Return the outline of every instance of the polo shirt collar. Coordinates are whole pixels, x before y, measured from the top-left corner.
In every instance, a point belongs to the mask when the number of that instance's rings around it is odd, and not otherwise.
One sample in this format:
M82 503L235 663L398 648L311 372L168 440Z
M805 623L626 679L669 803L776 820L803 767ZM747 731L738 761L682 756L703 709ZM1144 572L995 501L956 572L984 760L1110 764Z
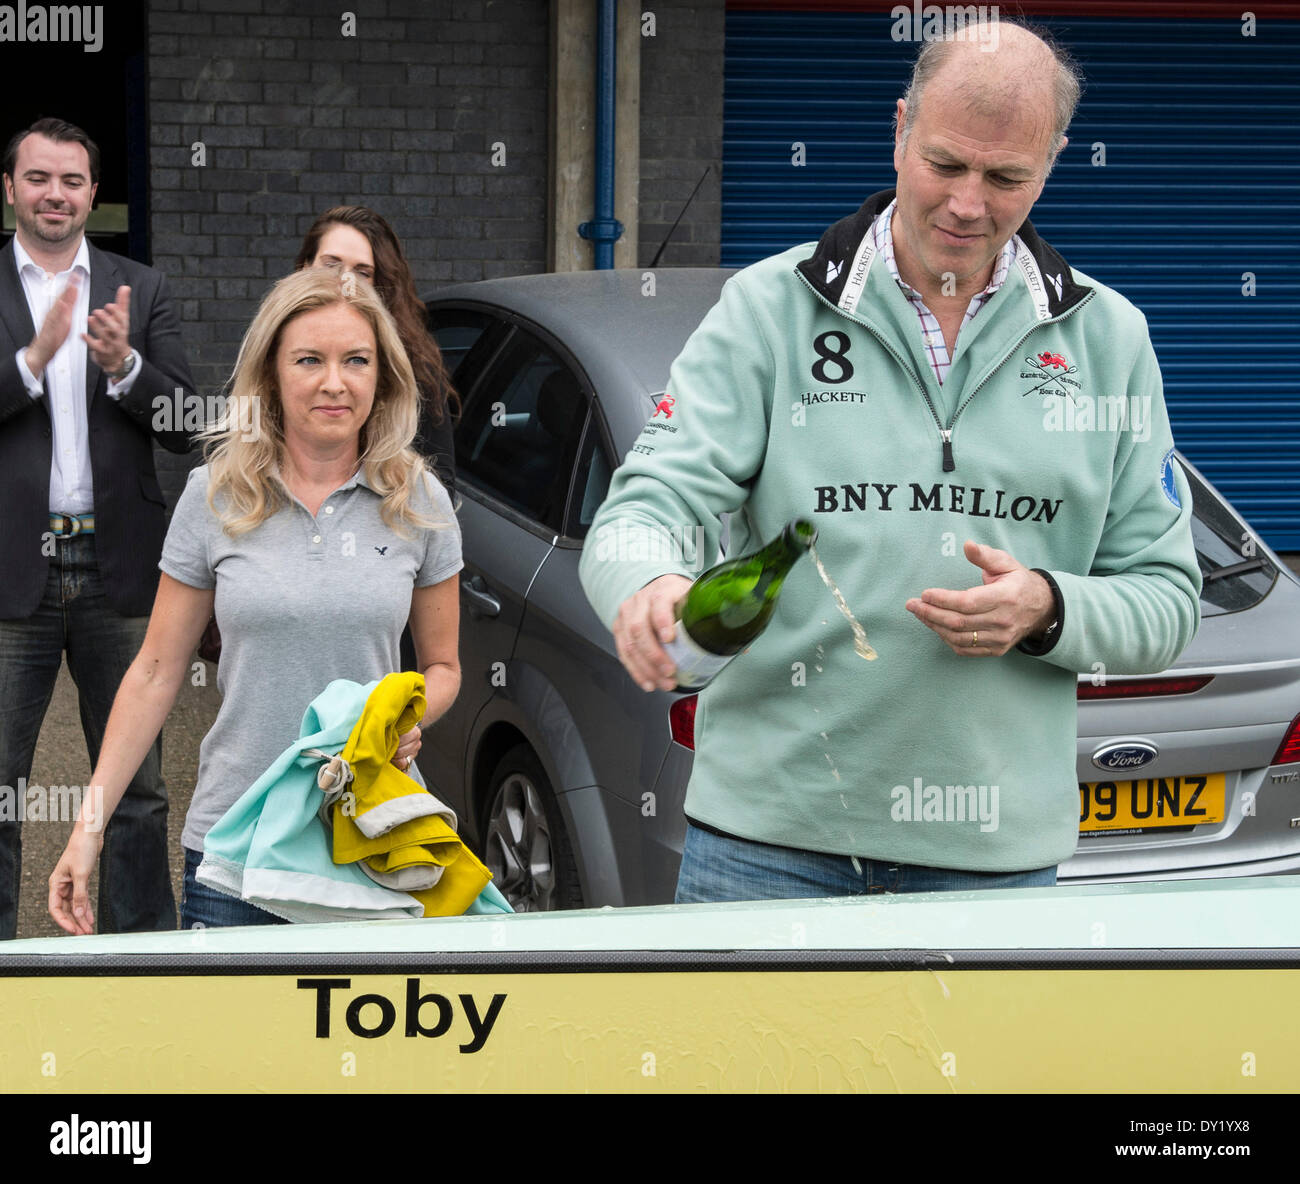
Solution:
M377 492L375 488L366 475L364 465L361 465L349 480L340 487L340 490L350 489L358 485L363 487L373 493Z

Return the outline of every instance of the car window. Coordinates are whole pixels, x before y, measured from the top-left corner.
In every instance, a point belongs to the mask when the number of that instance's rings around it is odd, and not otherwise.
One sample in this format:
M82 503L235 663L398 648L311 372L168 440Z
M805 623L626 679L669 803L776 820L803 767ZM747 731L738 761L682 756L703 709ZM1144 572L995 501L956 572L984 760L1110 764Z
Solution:
M457 473L545 527L559 534L578 448L587 415L587 401L577 377L543 342L519 328L471 391L455 436Z
M472 310L456 309L432 309L428 315L429 327L441 352L447 372L458 391L462 391L470 384L478 362L486 360L484 347L474 351L477 344L487 345L486 330L500 322L489 314ZM476 354L476 359L469 359L472 353Z
M1192 537L1203 580L1201 598L1203 615L1239 611L1258 603L1270 590L1277 575L1276 568L1254 541L1256 536L1230 507L1214 494L1196 474L1184 468L1193 493Z
M573 510L566 533L573 538L580 539L585 537L598 509L606 497L612 472L612 468L593 416L589 425L575 477Z

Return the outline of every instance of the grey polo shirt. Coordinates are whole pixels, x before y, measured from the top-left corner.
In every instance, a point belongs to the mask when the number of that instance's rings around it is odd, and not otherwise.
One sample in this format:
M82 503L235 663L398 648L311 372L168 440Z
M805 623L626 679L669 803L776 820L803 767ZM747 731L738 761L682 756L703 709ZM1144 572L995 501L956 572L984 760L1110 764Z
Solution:
M460 531L442 483L426 473L427 501L418 506L426 515L447 525L401 537L380 518L381 499L359 472L327 497L314 517L296 498L253 530L231 539L207 503L208 468L193 469L169 526L159 566L164 573L189 586L215 590L215 614L223 637L217 684L223 700L217 719L200 746L198 779L181 837L184 847L201 852L205 833L299 735L306 707L336 678L364 684L400 669L400 637L409 617L413 588L441 583L462 568Z

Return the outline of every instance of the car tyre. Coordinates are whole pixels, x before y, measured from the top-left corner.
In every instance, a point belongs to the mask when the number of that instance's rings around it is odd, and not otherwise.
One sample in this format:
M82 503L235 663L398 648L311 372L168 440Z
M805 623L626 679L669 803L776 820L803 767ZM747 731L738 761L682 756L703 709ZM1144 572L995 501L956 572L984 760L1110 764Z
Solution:
M485 863L493 875L495 884L517 912L534 912L583 907L575 858L548 778L532 749L524 744L506 751L491 774L483 827Z

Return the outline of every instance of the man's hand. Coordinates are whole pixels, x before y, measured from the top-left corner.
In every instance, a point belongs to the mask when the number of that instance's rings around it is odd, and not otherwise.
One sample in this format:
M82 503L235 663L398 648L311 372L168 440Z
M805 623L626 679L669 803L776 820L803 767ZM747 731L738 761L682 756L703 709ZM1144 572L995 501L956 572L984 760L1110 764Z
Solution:
M130 318L129 311L130 286L123 285L118 289L115 301L90 313L88 317L88 331L83 337L93 361L107 374L117 373L122 367L130 348L129 343Z
M921 597L908 600L904 606L960 656L1001 656L1031 635L1042 635L1055 617L1055 604L1050 587L1042 577L1029 570L1004 551L967 541L963 549L967 559L981 569L983 585L960 591L927 588Z
M70 277L62 292L49 309L35 337L26 350L24 359L33 376L39 380L48 364L69 336L79 293L79 284L75 275Z
M675 607L693 583L688 577L668 573L652 581L622 603L613 626L618 655L633 680L645 691L674 689L675 666L660 644L671 640L675 631Z

